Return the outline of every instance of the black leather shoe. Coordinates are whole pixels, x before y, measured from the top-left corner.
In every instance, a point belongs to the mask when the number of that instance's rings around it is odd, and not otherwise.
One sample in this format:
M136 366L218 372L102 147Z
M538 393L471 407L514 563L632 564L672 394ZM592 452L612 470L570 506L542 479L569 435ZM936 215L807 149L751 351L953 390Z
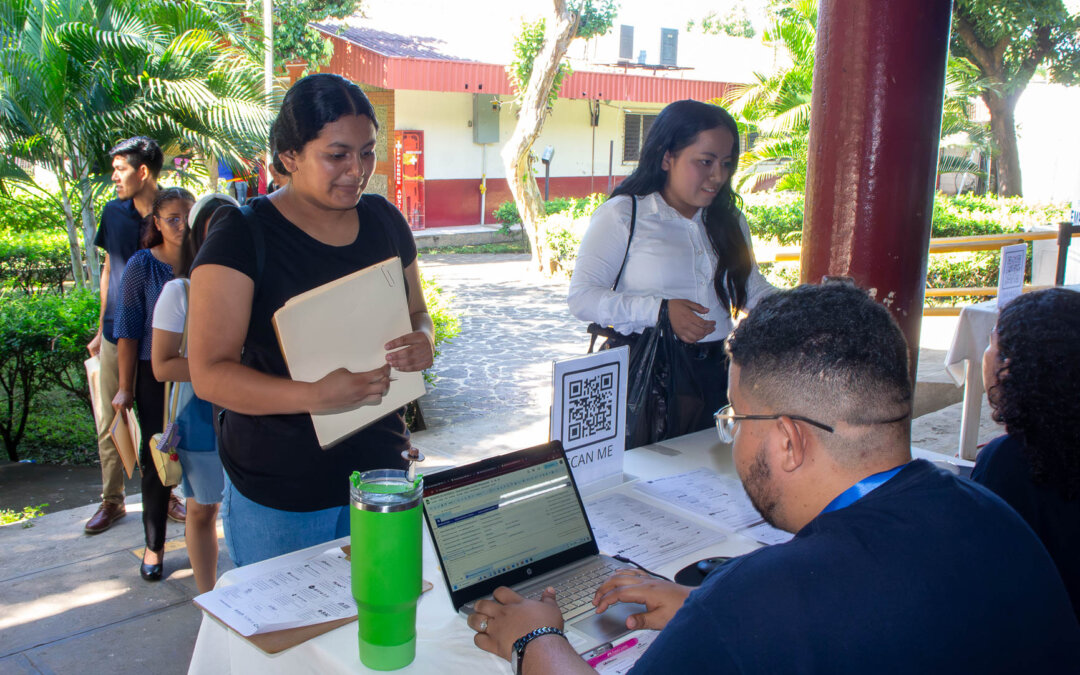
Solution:
M143 562L140 566L140 574L143 579L149 581L158 581L162 578L163 570L163 564L147 564Z

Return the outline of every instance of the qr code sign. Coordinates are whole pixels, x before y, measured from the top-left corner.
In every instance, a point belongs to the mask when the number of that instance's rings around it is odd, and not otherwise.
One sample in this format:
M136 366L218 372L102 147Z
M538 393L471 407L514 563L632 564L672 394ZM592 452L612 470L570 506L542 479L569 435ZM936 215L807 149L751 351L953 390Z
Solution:
M563 417L563 443L567 450L604 441L615 437L618 423L618 387L619 381L618 364L610 364L599 368L569 373L564 376L565 407Z

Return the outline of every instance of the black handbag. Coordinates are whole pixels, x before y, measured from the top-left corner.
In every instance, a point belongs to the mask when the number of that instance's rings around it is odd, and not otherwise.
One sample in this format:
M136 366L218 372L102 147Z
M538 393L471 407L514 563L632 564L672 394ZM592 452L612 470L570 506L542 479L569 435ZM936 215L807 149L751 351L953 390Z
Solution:
M668 315L668 302L663 300L656 325L644 330L630 348L628 373L626 449L643 446L697 430L696 425L704 404L701 390L694 376L694 367L685 347L674 334Z

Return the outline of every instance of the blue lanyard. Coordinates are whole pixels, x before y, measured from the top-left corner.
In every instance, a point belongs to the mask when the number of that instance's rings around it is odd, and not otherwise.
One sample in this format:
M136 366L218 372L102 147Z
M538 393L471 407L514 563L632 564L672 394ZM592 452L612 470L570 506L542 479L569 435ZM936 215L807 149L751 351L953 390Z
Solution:
M874 474L861 480L840 494L826 506L822 513L826 513L844 508L852 504L893 478L906 464L886 471Z

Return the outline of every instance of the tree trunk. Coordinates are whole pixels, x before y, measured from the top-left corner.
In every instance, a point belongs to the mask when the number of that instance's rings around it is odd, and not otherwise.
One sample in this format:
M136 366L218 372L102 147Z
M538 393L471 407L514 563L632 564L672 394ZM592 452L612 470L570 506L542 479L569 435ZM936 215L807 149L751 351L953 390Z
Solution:
M73 278L77 288L81 288L86 284L82 269L82 259L76 226L66 177L62 171L56 173L62 197L62 202L65 218L69 242Z
M1015 108L1019 94L1003 96L988 90L983 92L982 97L988 108L991 116L991 130L999 153L995 158L995 165L997 172L997 194L1003 197L1022 196L1022 181L1017 142L1015 123Z
M95 232L92 192L89 176L88 165L83 163L79 185L82 219L84 252L87 270L89 274L90 288L98 288L100 284L100 276L101 270L96 248L94 244Z
M550 254L543 239L543 219L545 215L542 199L535 179L532 174L531 147L538 137L548 114L548 98L561 63L576 32L578 16L567 11L565 0L554 0L555 23L548 23L543 46L534 61L529 81L519 100L520 110L514 131L501 152L508 183L518 209L523 228L530 241L532 267L546 274L550 273Z

